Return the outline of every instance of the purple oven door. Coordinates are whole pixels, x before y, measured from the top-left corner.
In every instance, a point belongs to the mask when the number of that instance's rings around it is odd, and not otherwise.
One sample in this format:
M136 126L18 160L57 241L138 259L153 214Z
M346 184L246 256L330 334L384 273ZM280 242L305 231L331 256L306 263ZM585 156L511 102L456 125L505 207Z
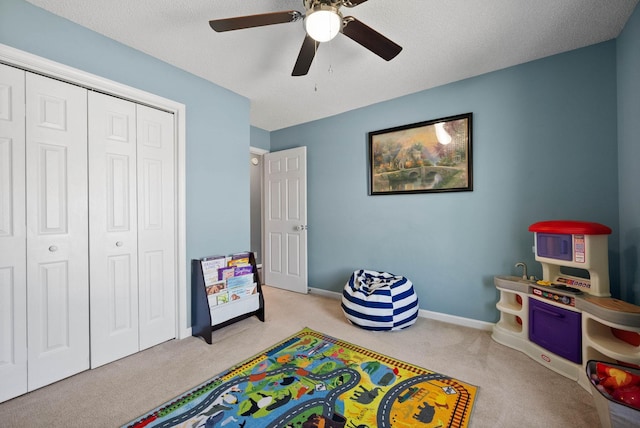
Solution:
M581 314L576 312L561 308L530 298L529 301L529 339L533 342L552 352L557 355L576 363L581 364L582 362L581 347L582 343L581 326Z

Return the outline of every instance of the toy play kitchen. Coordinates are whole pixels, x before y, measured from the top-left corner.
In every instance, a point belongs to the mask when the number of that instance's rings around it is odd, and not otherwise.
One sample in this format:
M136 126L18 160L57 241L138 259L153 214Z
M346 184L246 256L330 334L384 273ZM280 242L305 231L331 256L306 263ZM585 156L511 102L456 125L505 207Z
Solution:
M590 383L585 375L585 366L590 359L635 366L640 365L640 307L610 297L608 269L608 235L612 232L609 227L596 223L573 221L546 221L533 224L528 229L534 233L535 259L543 265L543 280L527 277L526 266L523 262L515 265L523 267L523 276L494 276L494 283L500 293L500 298L496 306L500 313L500 319L494 327L492 337L495 341L525 353L538 362L559 373L578 382L585 389L590 390Z

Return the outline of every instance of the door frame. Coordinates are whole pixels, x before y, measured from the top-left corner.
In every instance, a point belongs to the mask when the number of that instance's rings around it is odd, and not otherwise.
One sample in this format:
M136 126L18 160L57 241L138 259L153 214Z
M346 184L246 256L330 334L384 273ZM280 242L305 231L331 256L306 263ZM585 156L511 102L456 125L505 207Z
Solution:
M83 71L0 43L0 62L28 71L36 73L89 89L101 92L172 113L174 117L174 124L175 158L174 170L177 182L175 199L176 215L175 229L176 235L176 325L175 331L177 340L191 336L191 328L187 319L187 313L190 305L187 299L186 221L186 159L186 108L184 104Z
M265 154L269 153L269 150L258 148L259 147L250 146L249 150L249 154L252 155L259 156L262 164L260 174L260 217L260 234L261 246L260 263L257 267L261 268L265 253L264 238L264 180L262 168L264 168L263 157ZM265 278L261 277L261 281Z

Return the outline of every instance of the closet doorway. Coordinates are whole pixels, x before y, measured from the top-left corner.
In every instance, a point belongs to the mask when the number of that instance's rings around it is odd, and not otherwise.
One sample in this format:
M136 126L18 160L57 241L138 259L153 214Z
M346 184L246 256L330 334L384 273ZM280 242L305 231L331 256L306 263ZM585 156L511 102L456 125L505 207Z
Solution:
M26 294L26 260L37 260L28 252L43 247L42 253L50 257L64 255L68 248L67 243L50 242L45 245L23 245L36 239L25 235L25 205L29 208L26 212L46 214L48 220L28 229L34 230L61 224L66 227L89 224L86 219L76 220L66 215L79 212L87 215L86 114L68 110L65 93L55 95L39 89L34 80L51 82L52 88L59 86L84 94L80 97L86 111L87 93L98 92L140 104L142 109L156 110L168 117L172 127L168 139L173 141L170 158L166 163L173 177L164 181L176 185L170 197L171 219L167 222L174 240L169 245L174 252L172 266L175 270L170 275L172 302L168 310L173 316L166 327L170 337L183 338L191 335L187 320L186 242L185 237L185 105L142 91L0 44L0 63L12 72L5 75L28 76L30 92L23 89L9 90L7 85L0 85L0 98L20 94L14 103L0 102L0 119L9 119L7 105L35 110L29 115L15 113L19 123L8 130L16 130L15 137L0 139L0 192L4 197L0 204L4 211L0 213L0 237L17 242L19 246L8 245L18 255L10 260L3 256L3 260L18 263L18 270L10 266L0 269L0 322L0 359L10 364L0 364L0 377L12 381L0 383L0 402L88 368L89 352L87 281L75 281L57 258L45 269L39 268L30 276L50 280L50 291L60 291L56 295L41 293ZM79 359L84 363L67 370L65 361L60 370L54 370L52 364L42 364L42 372L56 372L55 376L38 376L34 353L45 332L48 347L60 347L66 343L66 332L81 326L83 331L72 337L81 336L83 347ZM45 128L60 132L67 128L61 119L68 116L83 123L85 145L82 160L72 159L70 151L51 138L40 135L36 129ZM24 152L25 132L21 129L30 130L31 140L39 143L38 154ZM37 306L27 311L28 306L43 296L48 296L49 306L57 311L44 313ZM86 231L78 234L77 242L83 242L81 250L73 252L74 259L87 259ZM83 313L81 320L65 316L68 300ZM64 201L68 199L82 202L81 208L65 209L61 203L55 206L50 201ZM34 180L35 174L25 173L25 167L46 172L47 181ZM83 177L68 176L62 173L67 166L74 171L85 171ZM66 288L65 284L85 284L82 293ZM154 178L157 163L150 162L147 177ZM80 185L85 186L77 197L66 191ZM143 218L148 225L153 222L156 209L144 211L153 214ZM156 141L154 133L139 136L140 141ZM34 194L48 204L25 202L25 198L35 198ZM32 327L44 326L49 329L35 328L27 334L27 316ZM27 387L27 363L33 382ZM30 126L29 118L39 118L39 125ZM124 246L124 241L117 239L113 244L117 247ZM25 105L24 92L32 93ZM145 125L139 131L156 129ZM45 155L45 161L30 165ZM52 233L45 230L44 234L51 240ZM144 259L140 266L151 266ZM159 198L147 198L151 204ZM18 137L22 144L12 143ZM10 86L19 84L10 79ZM17 388L5 389L15 384ZM114 165L124 164L115 160ZM144 237L143 242L153 241ZM28 189L40 189L37 193Z

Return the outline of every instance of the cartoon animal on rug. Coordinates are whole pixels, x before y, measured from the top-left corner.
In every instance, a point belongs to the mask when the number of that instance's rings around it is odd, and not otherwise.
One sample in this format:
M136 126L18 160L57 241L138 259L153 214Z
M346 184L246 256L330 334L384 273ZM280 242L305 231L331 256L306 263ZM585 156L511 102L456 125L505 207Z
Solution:
M265 408L268 412L276 409L286 404L290 401L292 397L292 393L290 391L282 397L273 399L273 397L257 391L257 394L264 398L262 398L257 401L250 397L249 398L250 407L245 411L239 414L242 416L250 416L254 414L261 409Z
M205 422L204 428L214 428L216 424L222 420L224 416L225 415L221 412L208 418Z
M281 382L274 382L274 385L287 386L293 383L298 380L298 378L294 376L285 376L279 381Z
M312 414L307 420L307 421L302 424L302 428L345 428L346 418L338 413L334 413L331 419L330 419L323 415Z
M381 367L381 363L377 361L368 361L370 362L363 363L362 366L361 366L364 372L369 374L373 374Z
M260 392L256 394L264 397L257 401L253 397L249 397L250 407L245 411L239 414L242 416L251 416L259 410L267 406L272 403L273 397L267 395Z
M423 408L419 405L417 409L421 411L417 414L414 414L412 417L422 423L429 423L432 421L435 414L435 408L427 403L428 402L423 402Z
M370 404L378 395L381 390L381 387L376 387L370 390L366 389L363 385L359 385L362 391L355 390L353 396L349 398L361 404Z
M346 427L349 428L369 428L369 426L365 424L355 425L355 423L351 421L349 421Z
M360 366L364 373L368 374L372 382L378 385L383 386L387 386L391 384L395 381L397 377L393 369L376 361L369 361L364 363Z
M292 393L288 390L288 394L283 397L279 398L276 398L273 403L266 407L267 411L272 411L286 404L290 401L292 397Z
M219 398L214 401L212 405L203 412L197 416L196 421L191 426L191 428L202 427L210 428L215 426L219 422L221 421L224 416L224 412L234 409L229 406L235 404L239 401L236 396L231 393L240 391L234 386L223 393ZM223 422L222 426L229 422Z
M304 350L308 348L308 345L315 346L318 342L320 340L313 338L314 339L307 337L299 342L297 347L296 350Z

